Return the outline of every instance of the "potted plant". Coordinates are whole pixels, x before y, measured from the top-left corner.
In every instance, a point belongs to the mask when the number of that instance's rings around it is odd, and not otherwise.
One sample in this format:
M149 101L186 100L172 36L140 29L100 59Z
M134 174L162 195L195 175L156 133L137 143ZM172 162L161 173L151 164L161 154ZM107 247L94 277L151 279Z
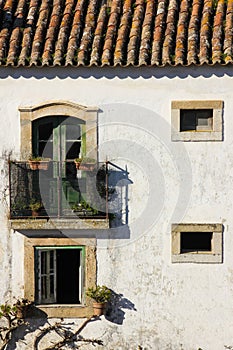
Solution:
M49 165L50 160L51 160L50 158L36 157L30 157L28 161L29 165L31 170L47 170Z
M78 213L78 215L90 216L98 214L98 210L92 207L85 201L81 201L81 202L73 204L71 208L74 211L72 212Z
M39 201L35 200L37 199L32 199L30 203L29 204L29 208L30 208L32 212L32 216L34 217L39 216L40 211L43 207L43 204Z
M26 317L26 312L27 314L28 309L32 304L32 302L27 299L19 299L13 304L13 308L12 308L15 312L16 317L20 319L22 319Z
M87 158L77 158L74 160L76 167L78 170L93 171L95 168L96 164L96 160L93 158L89 158L85 157Z
M100 285L95 286L97 287L89 287L86 292L86 295L94 300L96 302L93 302L93 312L94 316L100 316L104 314L104 311L107 303L110 299L111 295L111 290L107 287L104 285L100 286Z

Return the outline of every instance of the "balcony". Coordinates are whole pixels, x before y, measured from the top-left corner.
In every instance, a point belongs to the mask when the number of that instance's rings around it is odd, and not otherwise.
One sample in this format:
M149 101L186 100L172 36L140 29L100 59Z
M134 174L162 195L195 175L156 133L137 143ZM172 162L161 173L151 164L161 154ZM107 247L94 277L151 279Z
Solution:
M36 166L27 162L18 161L9 163L10 191L10 211L11 227L15 229L53 229L56 227L60 229L78 229L89 228L101 229L109 227L108 212L108 196L109 190L107 181L108 177L107 163L99 163L94 166L90 167L84 165L77 169L76 164L72 161L61 162L51 161Z

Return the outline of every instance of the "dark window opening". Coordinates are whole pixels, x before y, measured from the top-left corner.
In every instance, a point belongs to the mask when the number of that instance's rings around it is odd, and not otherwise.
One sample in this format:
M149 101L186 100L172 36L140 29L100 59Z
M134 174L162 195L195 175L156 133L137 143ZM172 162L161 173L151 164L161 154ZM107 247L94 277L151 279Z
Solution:
M213 233L211 232L181 232L181 253L189 252L206 251L211 251L212 249L212 241Z
M80 304L82 296L82 248L62 248L37 248L36 251L36 302L40 304L48 304L52 303L59 304Z
M180 131L209 131L213 129L213 109L181 109L180 112Z

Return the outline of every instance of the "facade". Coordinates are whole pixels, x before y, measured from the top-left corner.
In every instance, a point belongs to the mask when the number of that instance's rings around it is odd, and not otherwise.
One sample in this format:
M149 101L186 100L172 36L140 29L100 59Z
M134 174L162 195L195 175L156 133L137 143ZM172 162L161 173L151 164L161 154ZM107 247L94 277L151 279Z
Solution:
M232 58L232 2L189 2L113 1L91 1L26 3L18 1L2 3L0 42L1 49L0 86L1 95L0 164L1 170L0 193L0 209L1 235L0 244L1 274L0 303L13 302L18 298L27 298L35 303L36 312L26 315L30 326L25 334L21 329L7 348L25 350L33 349L38 328L61 320L73 330L92 315L91 301L85 297L85 291L89 286L106 285L113 291L113 299L104 316L92 319L82 331L82 337L100 339L104 343L95 347L100 349L219 350L233 347L232 296L233 289L232 238L232 184L233 180L231 148L233 143L232 100L233 83ZM49 158L48 169L32 170L28 161L31 156ZM84 168L76 168L75 158L92 158L96 166L91 171L82 159ZM52 335L44 340L44 349L49 347L54 339ZM94 345L87 343L84 348L91 349Z

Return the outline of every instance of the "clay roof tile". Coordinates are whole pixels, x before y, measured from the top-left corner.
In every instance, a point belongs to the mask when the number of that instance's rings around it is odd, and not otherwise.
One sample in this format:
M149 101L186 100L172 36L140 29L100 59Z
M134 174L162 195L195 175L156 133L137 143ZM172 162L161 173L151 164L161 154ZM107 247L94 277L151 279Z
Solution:
M233 0L88 0L29 0L0 0L0 64L4 66L11 65L34 65L38 66L71 65L77 66L104 65L153 65L162 66L168 64L178 65L207 64L222 64L233 63Z

